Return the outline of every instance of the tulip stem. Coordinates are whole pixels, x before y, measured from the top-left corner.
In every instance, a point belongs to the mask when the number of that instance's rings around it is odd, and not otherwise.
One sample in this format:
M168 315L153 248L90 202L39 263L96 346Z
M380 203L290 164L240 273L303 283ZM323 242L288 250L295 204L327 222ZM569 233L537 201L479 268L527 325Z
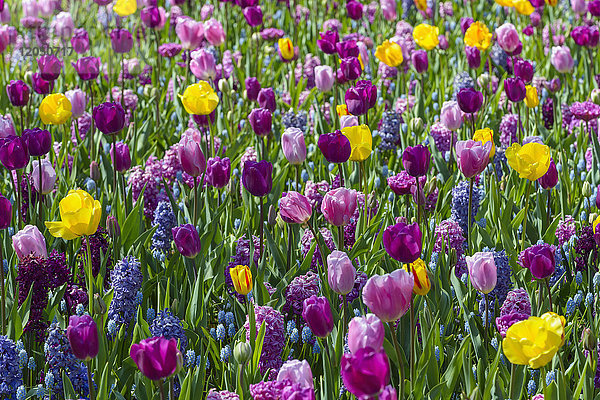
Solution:
M526 232L527 220L527 216L529 205L529 201L531 186L531 181L528 180L526 184L527 188L526 189L526 197L525 202L526 200L522 229L522 236L521 251L525 250L524 249Z
M390 329L392 340L396 353L398 361L399 369L400 390L400 394L399 399L404 399L404 367L402 361L401 351L397 339L397 334L392 322L387 322Z
M548 292L549 300L550 312L554 311L553 310L552 300L551 291L549 280L549 278L545 278L544 281L546 285ZM540 289L541 291L541 288Z
M90 236L85 236L87 251L87 271L86 275L87 275L89 280L88 287L88 301L89 305L90 315L93 315L93 274L92 259L90 243Z
M92 376L91 369L92 368L91 364L91 360L86 363L87 365L87 377L89 392L90 396L90 400L95 400L96 396L95 395L94 385L92 380Z
M340 177L340 187L344 187L344 180L343 165L344 164L340 163L338 165L338 170Z
M44 220L42 215L42 211L43 207L42 208L43 198L42 194L43 188L43 183L42 164L42 160L41 156L38 156L39 184L38 196L39 196L38 202L39 208L39 213L38 217L41 224L43 227L43 222Z
M174 389L174 377L172 377L169 381L169 396L170 400L175 400Z
M117 157L116 150L116 134L112 134L112 145L113 159L114 157L113 164L113 188L115 195L115 197L118 192L118 190L117 171L115 163Z
M164 389L162 379L159 379L157 382L157 383L159 387L160 399L162 400L166 400L165 397Z
M411 387L414 387L414 374L415 354L415 350L416 328L414 310L414 298L415 297L411 296L410 309L410 324L411 328L410 339L411 337L410 346L410 377Z
M300 172L300 166L298 165L295 166L296 172L296 191L300 192L301 190Z
M291 268L292 248L293 234L291 226L291 224L288 224L288 234L287 253L287 267L289 271Z
M472 200L473 190L474 180L472 177L469 181L469 191L468 214L468 222L467 243L468 249L472 252L471 240L472 217Z
M484 318L483 322L484 326L484 348L487 352L488 344L488 330L489 314L488 316L489 309L488 298L487 294L484 294Z
M260 209L259 230L260 245L259 258L259 264L262 260L263 254L263 232L264 210L264 204L263 197L260 197ZM258 265L257 268L258 270Z
M546 229L550 226L551 212L551 189L548 189L547 192L547 218Z
M0 308L1 316L0 315L1 321L1 334L4 335L6 330L5 321L5 299L4 268L2 250L2 236L0 233L0 286L1 304Z
M515 395L514 391L516 387L516 366L515 364L511 364L511 373L510 375L511 377L509 389L509 398L512 400L517 400L517 398Z
M338 240L339 250L343 251L344 247L344 229L343 225L338 227Z
M215 155L214 141L213 132L213 126L210 114L207 114L207 119L209 127L208 133L210 138L210 150L206 156L214 157Z
M199 201L200 194L199 190L200 184L200 182L198 182L198 177L195 177L194 180L195 185L194 188L195 193L194 197L193 208L193 219L192 223L195 225L197 221L197 213Z
M91 118L90 121L91 125L89 131L89 147L90 147L89 151L90 163L95 160L94 155L94 118ZM89 80L90 101L91 99L90 106L91 113L93 116L94 100L93 88L92 84L93 80ZM77 120L74 124L78 124Z

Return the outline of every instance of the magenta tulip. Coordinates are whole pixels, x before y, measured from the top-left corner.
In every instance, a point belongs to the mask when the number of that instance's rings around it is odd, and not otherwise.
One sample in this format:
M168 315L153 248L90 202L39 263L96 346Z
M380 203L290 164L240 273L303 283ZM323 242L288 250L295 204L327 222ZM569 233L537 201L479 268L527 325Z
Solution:
M348 224L357 207L357 194L355 190L340 187L326 193L321 204L321 210L326 220L334 226L344 226Z
M421 231L417 223L409 225L402 222L397 223L397 224L387 227L383 234L383 240L384 248L391 257L400 262L405 263L412 263L420 257L422 249L422 236Z
M158 380L172 376L176 372L181 355L177 347L177 341L174 339L167 339L163 337L154 337L142 340L139 344L132 344L130 351L130 356L134 361L144 376L152 380Z
M348 391L354 395L359 399L374 399L381 393L389 382L390 378L390 370L389 361L384 351L376 351L371 348L363 348L354 353L347 353L342 356L341 361L341 374L344 385Z
M466 178L469 179L481 173L485 169L489 162L490 155L493 144L490 140L484 144L480 141L468 140L466 141L460 141L456 143L455 148L458 167Z
M69 324L66 332L69 343L75 357L81 360L88 361L96 357L99 351L99 341L97 325L91 316L85 314L81 316L72 315L69 319Z

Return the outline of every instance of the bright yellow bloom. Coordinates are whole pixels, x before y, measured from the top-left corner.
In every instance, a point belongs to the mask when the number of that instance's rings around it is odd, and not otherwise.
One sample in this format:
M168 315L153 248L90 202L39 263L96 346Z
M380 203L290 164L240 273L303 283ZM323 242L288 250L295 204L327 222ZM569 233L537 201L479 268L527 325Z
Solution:
M282 38L278 40L278 45L280 53L283 59L288 60L286 61L292 60L295 54L294 51L294 47L292 41L288 38Z
M354 161L364 161L369 157L372 151L372 135L368 126L363 124L363 125L348 127L342 129L342 133L347 137L350 143L352 151L349 160Z
M235 267L230 269L230 275L232 279L235 291L240 294L245 296L252 291L253 283L252 278L252 274L248 266L244 265L238 265Z
M464 42L467 46L473 47L477 47L480 51L484 51L488 49L491 43L492 35L486 25L480 21L476 21L470 25L465 33Z
M538 93L536 88L530 85L529 85L527 86L526 87L526 96L524 100L527 107L530 108L534 108L538 106L539 104L539 100Z
M592 225L593 227L593 232L596 233L600 230L599 226L600 224L600 214L594 221Z
M414 0L414 3L418 10L425 11L427 10L427 1L425 0Z
M338 116L339 117L347 115L349 115L349 113L345 104L341 104L336 106L336 109Z
M200 80L198 83L188 86L184 92L183 96L179 95L186 111L190 114L197 115L207 115L213 112L219 103L219 99L217 95L209 84L208 82Z
M61 221L48 221L44 223L53 237L61 237L66 240L71 240L84 235L88 236L96 233L101 218L102 212L101 204L98 200L94 200L92 196L83 190L70 190L67 195L60 201L59 205Z
M439 43L439 29L437 26L433 26L423 23L416 26L413 30L413 38L415 43L426 50L431 50L435 48Z
M519 365L528 365L533 369L538 369L549 363L562 345L564 341L564 318L554 313L547 313L539 317L530 317L513 325L507 330L505 338L502 343L503 351L506 357L511 363Z
M528 0L513 0L513 5L518 13L522 15L528 16L532 14L535 9L532 5Z
M522 146L515 142L511 147L507 148L505 152L506 157L509 164L514 170L518 172L520 177L534 181L540 178L548 171L550 164L550 150L548 146L539 143L531 142Z
M493 130L492 130L488 128L483 128L485 129L479 129L475 131L473 138L474 141L478 141L485 145L485 143L490 142L492 143L492 149L490 153L490 159L494 157L495 151L495 147L493 139Z
M403 62L403 58L402 49L400 45L394 42L388 41L390 40L386 40L380 45L376 47L375 57L390 67L396 67Z
M512 0L495 0L495 2L499 5L503 7L512 7L513 5L513 4Z
M119 16L124 17L134 14L137 10L137 0L117 0L113 7L113 11Z
M420 258L413 262L414 263L409 264L410 268L410 272L412 273L414 280L413 293L423 296L427 294L431 288L431 284L428 276L425 262Z
M44 124L60 125L66 122L71 117L72 113L71 111L72 107L68 98L63 94L50 94L43 99L39 107L39 116Z
M558 1L559 0L546 0L545 3L553 7L555 7L557 5Z

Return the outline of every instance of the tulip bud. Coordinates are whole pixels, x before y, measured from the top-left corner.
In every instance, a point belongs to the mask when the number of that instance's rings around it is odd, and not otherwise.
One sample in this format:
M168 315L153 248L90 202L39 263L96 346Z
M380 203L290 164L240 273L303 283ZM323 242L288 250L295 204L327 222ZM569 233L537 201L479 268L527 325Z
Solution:
M416 117L411 119L409 123L410 129L415 135L419 135L423 132L424 126L423 121L420 117Z
M108 234L109 232L110 237L114 239L120 236L120 227L117 220L115 216L111 215L109 215L106 222L107 226Z
M268 212L268 216L267 221L269 225L274 226L276 223L277 216L277 212L276 208L271 205L269 208Z
M99 181L101 177L98 164L96 161L92 161L90 165L90 178L96 182L98 182Z
M151 93L152 87L149 86L151 85L145 85L143 91L143 95L146 97L150 97Z
M591 213L588 218L588 222L591 224L593 224L594 221L598 218L598 214L596 213Z
M252 349L249 343L245 342L239 342L234 348L233 354L236 361L240 364L244 364L249 361L252 355Z
M29 71L25 72L24 78L27 83L31 85L33 81L33 73L32 71Z
M223 93L228 93L229 89L229 85L227 80L225 79L220 79L218 85L219 90Z
M589 182L584 182L584 183L582 187L582 195L585 197L590 197L592 194L591 186Z
M596 339L593 333L589 328L585 328L582 333L582 337L581 339L584 349L591 352L596 350Z
M178 299L176 298L172 300L171 308L172 310L176 310L178 307Z
M101 315L102 315L106 312L107 308L105 303L102 298L97 292L95 295L94 293L93 305L93 309L96 314Z

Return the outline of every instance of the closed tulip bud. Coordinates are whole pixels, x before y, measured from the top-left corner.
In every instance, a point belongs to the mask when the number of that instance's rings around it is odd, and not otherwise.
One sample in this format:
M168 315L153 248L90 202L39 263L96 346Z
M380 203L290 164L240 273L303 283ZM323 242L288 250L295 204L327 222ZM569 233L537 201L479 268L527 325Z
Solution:
M245 363L249 361L252 355L252 348L250 344L246 342L238 342L234 348L233 355L235 359L240 365L244 365Z
M79 28L74 30L74 34L70 40L72 46L75 53L79 54L83 54L89 51L89 34L85 29Z
M269 87L260 89L257 99L260 107L267 109L272 113L276 110L276 104L275 93L273 88Z
M405 314L409 308L413 290L414 282L413 276L403 269L397 269L391 273L383 275L375 275L370 278L365 285L362 292L363 302L369 309L372 312L384 322L392 322L397 320Z
M497 42L499 45L506 53L511 54L519 47L520 42L519 34L514 25L510 23L505 23L499 27L495 30L497 38Z
M5 138L0 138L0 161L4 167L10 170L15 170L24 168L29 163L29 153L26 145L26 141L21 137L15 136L10 136Z
M199 132L194 130L187 130L182 136L179 142L178 151L179 160L184 171L193 177L197 177L205 171L206 167L206 162L201 148L202 139Z
M504 82L504 89L507 96L510 101L515 102L519 102L525 99L526 93L525 83L521 78L517 77L518 78L506 78Z
M178 360L180 352L177 348L177 340L173 339L167 339L163 337L155 337L143 340L138 344L132 344L130 351L130 356L134 361L142 373L148 378L155 381L172 376L176 371L178 367Z
M481 55L480 50L476 47L465 46L465 50L466 56L469 68L473 69L477 69L480 67L481 63Z
M337 130L333 132L321 134L318 140L318 146L326 160L331 163L342 163L348 161L352 151L352 148L349 139L341 131Z
M128 170L131 166L131 162L130 153L128 145L120 141L111 146L110 153L111 158L114 167L116 171L120 172L124 172ZM116 149L114 148L116 144Z
M455 149L458 167L466 178L470 179L481 173L486 167L488 165L493 144L491 140L484 143L480 141L470 140L465 141L456 142Z
M478 111L481 107L483 103L483 93L476 90L472 88L462 88L457 94L457 102L460 108L463 112L468 114L472 114Z
M28 85L24 82L20 80L11 80L6 87L7 93L9 100L13 106L18 107L22 107L28 104L30 96L30 90Z
M245 79L245 86L246 90L245 91L247 99L251 101L254 101L258 99L259 91L260 93L261 88L260 84L257 78L253 77L249 77Z
M272 126L272 116L271 111L265 108L259 108L252 110L248 117L251 126L254 132L258 136L267 136L271 132Z
M244 265L236 265L238 266L228 269L236 292L244 296L251 292L253 287L252 274L248 266Z
M494 259L493 253L489 252L478 252L471 256L467 256L466 261L471 282L474 288L483 294L487 294L495 288L497 280L497 271Z
M362 18L363 14L363 5L359 2L355 0L350 0L346 5L346 9L349 17L353 20L359 20Z
M123 108L119 103L113 102L104 102L93 108L93 116L96 127L103 133L107 135L111 135L116 134L124 128L125 122L125 112Z
M207 41L213 46L218 47L225 43L226 37L222 24L218 20L211 18L204 22L204 35Z
M410 225L400 222L387 228L386 228L383 234L383 240L384 248L391 257L400 262L405 263L412 263L420 257L422 249L422 236L420 228L416 223Z
M26 144L29 155L37 157L42 156L48 153L51 149L52 143L52 139L49 131L37 128L32 129L25 129L22 136Z
M229 183L230 179L230 159L226 157L222 159L217 156L208 160L206 170L206 179L209 184L214 187L219 188L225 187Z
M278 41L278 48L279 54L282 60L285 62L291 61L294 57L295 55L294 51L294 47L291 40L288 38L280 38Z
M440 114L440 119L442 123L448 130L455 131L461 127L463 122L461 110L457 102L455 101L448 101L443 104Z
M315 85L319 91L324 92L328 92L332 89L335 82L335 78L333 70L330 66L324 65L318 65L320 66L315 66L314 70L315 80Z
M56 80L59 76L62 69L62 63L56 56L47 54L40 57L37 62L41 77L43 79L47 81L52 81Z
M54 188L57 178L56 173L51 163L45 159L41 159L41 168L38 160L32 160L32 170L31 174L33 179L34 187L37 192L43 194L47 194L51 192ZM40 185L40 168L42 177L41 182L41 188Z
M597 347L597 342L595 337L592 331L588 328L584 328L581 339L584 349L590 352L595 351L596 351Z
M409 264L409 268L413 276L414 284L413 293L418 295L425 296L429 291L431 287L431 283L429 279L425 262L420 258L413 262L414 263Z
M98 315L104 315L106 312L107 308L105 303L102 297L97 293L94 294L93 305L93 309L95 314Z
M121 54L128 53L132 49L133 45L133 38L130 32L126 29L120 29L118 28L111 31L110 35L112 48L115 53Z
M120 231L120 227L117 220L113 215L109 215L106 222L107 226L108 234L109 232L110 237L114 239L119 237L121 232Z
M253 196L262 197L270 193L272 188L272 179L273 165L269 162L263 160L259 162L247 161L242 172L242 184Z
M590 183L586 181L586 182L583 183L582 188L582 195L585 197L590 197L592 194L592 192Z
M386 39L381 45L376 47L375 57L385 64L389 66L394 68L400 65L404 60L402 49L400 45L395 42L390 41Z
M7 114L6 116L0 115L0 138L3 138L11 136L16 136L16 132L14 126L11 115Z
M538 106L539 104L539 100L538 93L536 88L531 86L526 86L526 90L525 103L528 108L534 108Z
M340 187L326 193L321 204L321 210L326 220L334 226L344 226L348 224L357 207L357 194L355 190Z
M12 218L12 204L7 198L0 194L0 230L7 229L11 222Z
M430 164L431 154L426 146L420 145L412 147L408 147L403 151L402 161L404 168L408 174L414 177L426 176Z
M192 50L198 47L201 43L204 38L204 27L203 23L194 20L190 18L182 19L176 24L175 31L182 45L185 50Z
M522 59L517 59L513 64L513 68L515 76L522 79L526 84L532 81L534 74L533 65L529 61Z
M99 341L97 325L91 316L85 314L81 316L72 315L69 319L69 324L66 333L73 355L80 360L88 361L96 357L99 351Z
M90 178L96 182L97 182L100 180L101 176L99 169L98 163L96 161L92 161L90 164Z
M287 381L302 388L307 388L311 389L314 387L312 371L309 363L305 360L288 360L281 366L277 375L277 381L282 382ZM289 399L296 399L297 397L288 398L284 395L282 398ZM306 397L300 397L304 399Z
M280 214L283 220L288 223L304 224L309 220L312 214L312 206L306 197L295 191L290 191L283 197L281 199L279 203Z
M422 119L419 117L413 117L409 122L409 126L412 133L413 131L415 135L419 135L423 132L424 128L424 124Z
M255 27L259 26L263 24L263 14L262 9L258 6L251 6L243 9L243 14L246 21L250 27Z
M427 71L428 67L428 58L426 50L415 50L411 55L411 61L417 73L421 74Z
M38 72L31 75L32 87L34 92L36 93L45 95L51 93L54 87L54 81L47 81L41 78L41 76Z
M315 336L322 338L327 337L333 329L334 322L330 304L326 297L318 297L312 294L312 296L304 300L303 304L302 317Z
M558 172L556 166L552 158L551 160L549 168L547 172L542 177L538 179L538 183L539 183L541 187L547 190L554 188L558 182Z
M87 100L85 92L80 89L73 89L75 90L70 90L65 93L65 95L71 104L71 110L73 118L77 118L81 117L84 113L86 109L87 105Z
M352 81L356 80L360 76L362 72L362 68L359 60L355 57L346 57L341 60L340 67L343 77L347 81Z
M176 246L181 255L188 258L193 258L200 253L201 247L201 243L199 235L195 227L190 224L185 224L180 226L172 228L173 239Z
M27 256L32 255L44 258L47 258L47 252L45 238L36 226L32 225L26 225L24 228L12 236L12 242L15 252L20 261Z
M100 58L96 57L83 57L72 63L72 65L81 80L86 81L93 80L97 78L100 72Z
M154 29L161 29L164 27L166 20L166 15L164 7L149 6L143 8L140 13L140 18L143 24L149 28Z
M230 88L229 85L228 81L225 79L220 79L218 83L219 92L220 91L223 93L228 93Z
M371 348L377 351L382 350L385 336L385 331L382 321L374 314L370 313L363 317L356 317L352 319L348 325L348 346L351 353L356 353L358 350L366 348Z
M267 214L267 223L271 226L275 226L277 223L277 208L272 205L270 205Z
M327 256L327 273L329 286L334 292L343 295L348 294L354 287L356 274L356 270L347 254L341 251L335 250Z

